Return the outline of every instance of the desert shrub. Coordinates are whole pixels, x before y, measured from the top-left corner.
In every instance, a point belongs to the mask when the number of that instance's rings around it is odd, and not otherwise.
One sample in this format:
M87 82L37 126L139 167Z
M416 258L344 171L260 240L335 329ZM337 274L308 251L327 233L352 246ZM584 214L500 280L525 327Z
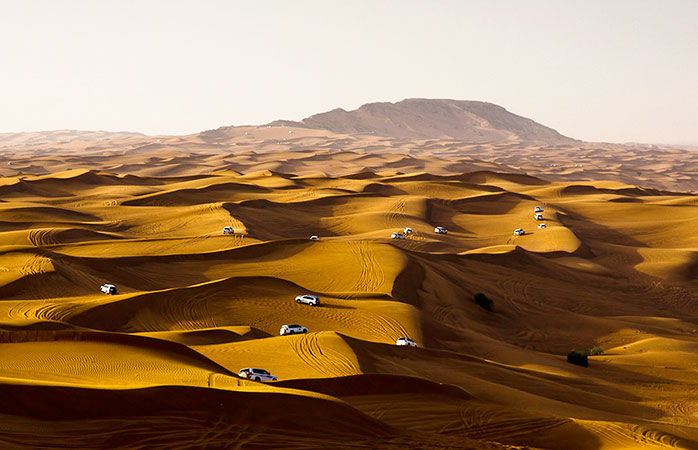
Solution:
M604 352L603 351L600 347L593 347L593 348L589 350L588 355L591 356L595 356L600 355Z
M479 305L481 307L489 311L492 311L493 306L493 302L494 301L489 298L483 293L478 293L474 295L474 299L475 303Z
M588 367L588 357L586 353L578 351L573 349L567 356L567 362L584 367Z

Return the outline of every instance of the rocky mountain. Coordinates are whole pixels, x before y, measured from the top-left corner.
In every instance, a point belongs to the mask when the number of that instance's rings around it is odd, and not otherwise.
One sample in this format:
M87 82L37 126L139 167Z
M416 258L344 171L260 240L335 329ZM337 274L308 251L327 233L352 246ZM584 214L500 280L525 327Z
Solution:
M357 134L371 134L396 138L417 139L452 139L473 142L513 141L538 142L548 144L565 144L579 142L532 120L512 113L500 106L485 102L442 99L407 99L396 103L383 102L366 104L355 110L349 111L339 108L326 112L313 115L299 122L282 120L273 122L268 125L277 126L294 126L308 128L329 130L336 133Z

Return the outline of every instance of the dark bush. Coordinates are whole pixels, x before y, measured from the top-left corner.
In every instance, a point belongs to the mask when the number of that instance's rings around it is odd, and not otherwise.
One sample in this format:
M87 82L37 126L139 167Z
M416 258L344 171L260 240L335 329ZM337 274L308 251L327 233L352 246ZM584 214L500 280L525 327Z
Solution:
M479 305L481 307L489 311L492 311L493 306L493 302L494 301L489 298L483 293L478 293L474 295L474 299L475 303Z
M588 367L588 356L586 353L577 351L578 350L571 350L567 356L567 362L584 367Z

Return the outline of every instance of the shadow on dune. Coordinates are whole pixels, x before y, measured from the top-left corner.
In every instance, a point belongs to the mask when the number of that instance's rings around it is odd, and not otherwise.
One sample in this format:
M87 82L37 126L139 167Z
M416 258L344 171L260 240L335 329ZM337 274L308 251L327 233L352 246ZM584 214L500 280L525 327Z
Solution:
M487 403L501 404L503 409L520 407L520 402L528 402L528 408L541 414L551 414L551 410L565 410L570 416L582 419L627 422L645 421L652 422L666 416L663 411L639 404L642 399L623 390L595 381L605 376L619 383L663 384L673 382L666 379L635 373L595 361L590 369L578 368L580 377L574 378L503 365L465 354L425 348L407 348L363 341L345 336L341 336L357 356L362 371L372 375L377 374L412 377L419 376L442 387L444 383L458 386L474 398ZM498 394L500 388L510 392L509 399ZM439 361L440 371L432 371L428 368ZM584 373L590 373L590 378L583 377Z
M184 447L227 448L234 443L246 443L256 448L282 443L284 437L294 441L301 435L312 441L317 438L332 447L344 439L386 439L398 434L392 428L345 404L325 399L280 392L268 393L242 392L190 387L166 386L141 389L109 390L46 386L33 386L0 384L0 413L27 418L21 420L3 421L0 443L11 446L51 447L68 445L72 448L103 448ZM69 425L71 421L80 421L81 425L79 434ZM34 424L32 431L28 430L26 424Z
M339 397L363 395L402 394L410 393L419 394L444 395L454 399L465 400L474 398L459 386L437 383L421 378L397 375L371 373L332 378L299 379L276 382L273 386L278 386L298 389L322 393L328 395Z
M355 307L342 305L334 304L322 303L318 306L318 308L337 309L356 309Z

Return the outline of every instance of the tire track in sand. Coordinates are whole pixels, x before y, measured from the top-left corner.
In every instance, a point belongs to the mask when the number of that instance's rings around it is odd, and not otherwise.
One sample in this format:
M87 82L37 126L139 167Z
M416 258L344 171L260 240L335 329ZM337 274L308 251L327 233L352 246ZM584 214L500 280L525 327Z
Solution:
M653 448L693 448L688 446L684 446L684 440L678 437L666 432L641 426L629 424L608 422L590 422L582 421L583 426L599 436L619 446L627 447L630 443L644 447Z
M365 241L350 242L350 247L356 259L360 265L360 270L359 277L351 290L361 292L378 292L385 282L385 275L380 265L376 259L371 244Z
M327 348L322 347L318 333L305 334L289 336L288 343L301 360L318 372L328 377L352 375L360 372L354 363L340 352Z
M571 422L571 419L556 417L512 417L504 418L493 415L491 411L480 408L473 408L466 405L459 408L460 421L464 429L458 430L458 434L467 436L468 438L480 440L495 440L500 439L502 435L510 437L513 436L522 436L543 431L561 426Z

